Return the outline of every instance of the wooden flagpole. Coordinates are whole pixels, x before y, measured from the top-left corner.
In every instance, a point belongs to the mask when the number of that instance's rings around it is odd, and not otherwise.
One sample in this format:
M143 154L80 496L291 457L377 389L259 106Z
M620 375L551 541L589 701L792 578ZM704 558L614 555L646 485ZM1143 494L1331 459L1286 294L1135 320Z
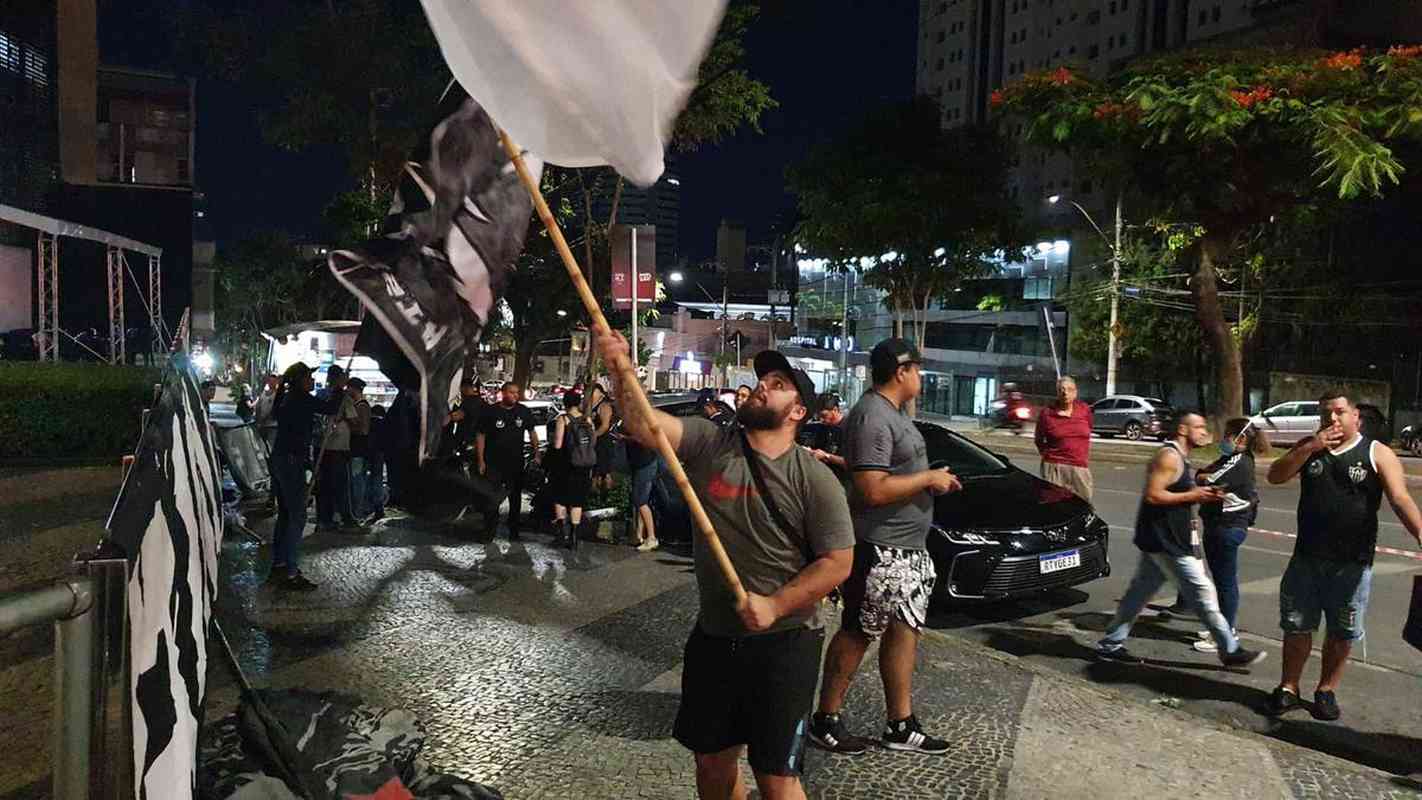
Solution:
M738 605L746 604L747 595L731 562L667 438L656 422L652 407L629 359L620 355L608 369L619 374L621 385L634 387L632 395L639 412L648 422L655 437L658 451L668 467L689 507L693 520L716 561ZM535 208L561 257L570 279L591 319L595 334L610 334L611 330L599 305L544 198L538 185L524 163L521 150L504 131L500 130L501 140L534 204Z

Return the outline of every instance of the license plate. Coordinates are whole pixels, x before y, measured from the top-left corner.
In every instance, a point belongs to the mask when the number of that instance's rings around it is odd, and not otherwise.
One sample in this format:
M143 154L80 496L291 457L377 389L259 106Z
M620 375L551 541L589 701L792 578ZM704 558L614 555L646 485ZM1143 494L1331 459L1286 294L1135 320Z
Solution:
M1081 566L1081 559L1079 550L1067 551L1039 556L1039 568L1041 574L1047 574Z

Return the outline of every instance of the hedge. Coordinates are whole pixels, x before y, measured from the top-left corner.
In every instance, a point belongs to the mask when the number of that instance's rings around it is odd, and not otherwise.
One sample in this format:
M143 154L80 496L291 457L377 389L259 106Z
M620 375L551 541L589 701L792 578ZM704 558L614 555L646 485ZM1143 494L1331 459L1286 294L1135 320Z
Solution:
M162 374L155 368L73 363L0 362L0 461L120 457L133 451L139 437L142 410L151 404L155 385Z

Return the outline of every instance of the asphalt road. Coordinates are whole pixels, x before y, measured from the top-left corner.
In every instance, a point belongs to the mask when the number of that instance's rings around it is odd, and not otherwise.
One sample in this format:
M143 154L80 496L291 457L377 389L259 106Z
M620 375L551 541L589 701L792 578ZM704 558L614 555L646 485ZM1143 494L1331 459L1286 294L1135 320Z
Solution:
M1422 655L1399 637L1409 606L1414 576L1422 575L1422 553L1384 502L1370 607L1366 619L1367 638L1358 644L1338 695L1344 716L1338 723L1315 722L1304 710L1292 712L1281 724L1258 713L1279 677L1278 583L1293 548L1298 484L1275 487L1260 481L1261 511L1240 555L1241 607L1237 626L1247 647L1267 649L1270 657L1247 674L1223 670L1212 655L1198 653L1189 646L1202 626L1197 620L1159 621L1143 616L1133 634L1131 648L1152 661L1147 667L1127 667L1095 663L1088 648L1099 638L1133 574L1139 553L1129 541L1143 481L1144 465L1102 462L1094 466L1096 511L1111 524L1111 575L1081 586L1011 603L951 608L935 614L932 625L1037 662L1173 705L1176 698L1182 711L1208 716L1398 773L1422 768L1422 703L1417 702ZM1305 673L1303 692L1307 700L1317 679L1318 659L1316 654ZM1017 466L1036 474L1040 464L1034 456L1008 455ZM1169 605L1175 592L1167 586L1156 601Z

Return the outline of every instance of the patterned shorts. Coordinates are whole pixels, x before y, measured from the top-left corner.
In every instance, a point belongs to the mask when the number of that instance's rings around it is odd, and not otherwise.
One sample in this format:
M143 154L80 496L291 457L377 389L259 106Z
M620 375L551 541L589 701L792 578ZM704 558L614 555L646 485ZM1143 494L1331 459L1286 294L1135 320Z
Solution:
M881 637L896 617L917 632L924 626L937 574L927 550L902 549L864 542L856 544L853 570L842 588L844 603L842 627L860 632L872 640Z

